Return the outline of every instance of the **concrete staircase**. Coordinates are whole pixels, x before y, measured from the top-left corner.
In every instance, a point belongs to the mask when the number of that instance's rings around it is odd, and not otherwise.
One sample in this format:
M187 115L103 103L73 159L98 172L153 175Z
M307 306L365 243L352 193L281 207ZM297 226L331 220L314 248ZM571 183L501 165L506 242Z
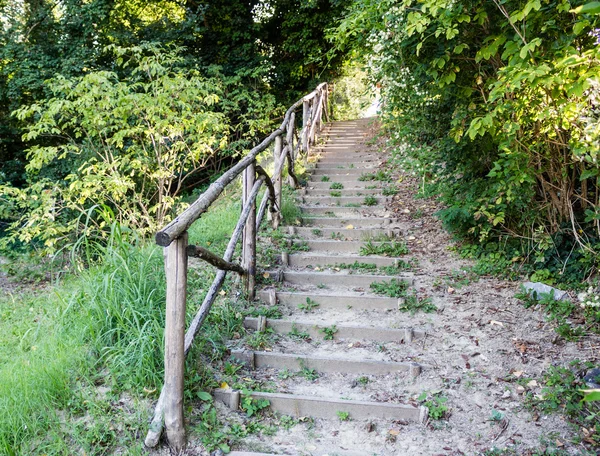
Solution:
M258 297L268 305L278 305L284 314L282 319L246 318L245 327L252 331L267 331L278 336L277 343L269 350L238 350L231 355L259 377L268 375L281 378L281 372L297 374L277 392L254 392L251 397L269 400L272 411L297 417L307 416L331 420L397 420L423 424L427 419L427 409L413 402L398 400L391 390L382 392L382 388L395 388L399 385L414 385L430 366L422 362L416 344L428 335L425 330L411 326L410 316L397 310L404 298L390 298L373 293L371 283L400 279L413 286L411 274L399 268L399 259L387 256L360 254L367 242L372 246L401 240L402 227L385 208L386 198L382 193L383 182L361 179L362 174L375 172L381 162L381 156L365 145L368 120L332 123L329 139L298 202L302 212L302 226L286 227L292 245L302 246L303 251L282 254L281 270L269 272L275 283L258 291ZM236 410L242 398L239 392L218 389L216 397ZM233 456L257 453L232 452ZM370 205L363 205L368 195ZM379 398L394 397L389 402Z

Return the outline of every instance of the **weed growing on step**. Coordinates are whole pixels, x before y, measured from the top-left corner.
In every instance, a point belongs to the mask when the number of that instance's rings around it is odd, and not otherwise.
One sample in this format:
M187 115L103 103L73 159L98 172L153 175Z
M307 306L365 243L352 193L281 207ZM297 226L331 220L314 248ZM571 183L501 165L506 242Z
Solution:
M359 208L361 205L358 203L348 203L344 205L344 207L351 208Z
M447 403L448 398L442 395L442 391L430 392L425 391L416 399L424 406L428 407L429 411L428 415L430 420L441 420L446 417L449 410Z
M294 192L291 188L286 185L282 190L281 216L283 225L300 225L302 222L302 214L301 210L297 205L295 201Z
M330 186L329 188L332 190L340 190L344 188L344 185L341 183L337 182L333 182Z
M374 282L370 284L371 290L377 294L398 298L406 296L409 284L406 280L394 278L388 281Z
M324 283L320 283L315 286L319 289L327 289L327 285L323 284Z
M341 197L342 195L340 191L330 191L330 196L333 197Z
M279 427L288 430L295 426L299 423L299 420L287 415L281 415L279 418Z
M310 248L307 241L294 241L290 243L285 247L285 251L289 253L301 252L305 252L310 251Z
M275 341L277 336L276 335L272 328L268 328L264 331L254 331L246 340L246 345L253 349L258 350L262 350L267 348L271 348Z
M320 374L314 369L313 369L303 366L299 372L298 373L299 376L306 379L306 380L313 381L317 380L320 376Z
M245 391L243 394L244 396L240 404L240 408L244 411L249 418L258 414L262 411L270 406L270 401L266 399L256 399L249 396L250 392Z
M365 196L363 201L363 205L366 206L373 206L377 205L378 201L376 197L372 196Z
M295 373L290 370L286 368L280 371L279 370L278 377L279 379L286 380L291 378L294 377Z
M394 257L401 256L409 253L409 250L405 242L399 241L394 241L378 244L376 244L369 240L360 248L359 254L362 256L374 255L378 255Z
M330 180L330 178L329 177L324 175L324 176L321 177L321 182L329 182Z
M263 316L269 319L278 319L282 318L282 314L281 310L277 307L273 306L266 306L268 305L254 303L244 312L246 316L256 317Z
M291 330L288 334L289 337L296 340L301 340L306 341L310 340L310 336L308 332L304 331L300 331L294 323Z
M359 384L363 386L366 386L369 382L370 381L368 377L366 376L361 376L356 379L357 384Z
M343 263L337 264L337 263L333 266L327 266L330 267L340 269L346 269L358 272L370 272L372 273L377 271L377 265L373 263L367 263L355 261L354 263L350 264Z
M343 240L345 238L341 233L337 232L332 232L330 237L334 240Z
M372 173L364 173L359 176L358 180L361 181L372 181L391 182L392 179L388 172L387 172L383 170L377 170L376 172Z
M337 411L336 413L340 421L348 421L350 420L350 416L349 412L341 411Z
M382 190L382 194L385 196L391 196L396 195L399 191L396 187L392 186L384 186Z
M414 314L420 311L427 313L432 313L436 311L437 307L433 304L432 299L428 297L420 298L414 293L407 293L404 298L404 302L400 304L398 308L400 311L407 312Z
M324 336L323 335L324 340L334 340L334 336L338 331L336 325L333 325L329 327L324 327L320 330L323 334Z
M312 229L311 231L313 235L318 236L322 236L322 230L320 229Z
M308 297L307 297L305 302L303 303L298 304L298 309L303 311L304 312L310 312L314 310L315 308L319 307L319 303L315 301Z
M332 211L327 211L326 213L325 211L325 216L335 218L337 217L335 213Z
M380 188L376 185L369 185L364 187L366 188L364 189L375 189Z

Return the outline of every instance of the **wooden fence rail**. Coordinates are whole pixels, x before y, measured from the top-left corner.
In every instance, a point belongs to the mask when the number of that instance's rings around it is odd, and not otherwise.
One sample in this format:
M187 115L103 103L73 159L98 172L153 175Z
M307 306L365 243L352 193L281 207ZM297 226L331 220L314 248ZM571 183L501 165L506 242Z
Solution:
M280 126L216 181L183 212L156 234L156 242L165 249L165 268L167 285L165 335L165 381L145 441L148 447L156 446L165 428L169 445L178 452L185 446L185 433L183 413L183 398L185 357L220 290L228 271L236 272L243 277L245 290L249 299L255 298L256 236L268 205L269 218L274 228L278 227L281 220L282 177L286 163L291 186L299 185L294 170L294 164L300 152L307 157L311 147L315 144L316 134L322 129L323 113L328 121L328 83L322 83L312 92L295 103L288 109ZM204 248L188 244L187 230L215 201L227 186L243 173L241 214L223 257L217 255ZM200 258L217 268L218 272L197 313L186 332L185 325L187 282L187 265L189 256ZM256 162L257 155L267 149L274 142L274 171L271 177ZM242 236L242 257L240 264L232 262L236 246ZM302 128L298 136L295 125L296 112L302 105ZM257 210L256 200L263 183L268 188Z

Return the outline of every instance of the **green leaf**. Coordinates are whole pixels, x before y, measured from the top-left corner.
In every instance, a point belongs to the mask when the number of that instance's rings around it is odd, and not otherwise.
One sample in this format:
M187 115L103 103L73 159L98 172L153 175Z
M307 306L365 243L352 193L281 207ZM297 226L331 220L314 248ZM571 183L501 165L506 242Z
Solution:
M596 401L600 401L600 389L595 389L593 390L581 390L585 395L582 400L582 401L587 402Z
M201 391L200 390L197 394L198 399L199 399L203 401L212 401L212 395L209 393Z
M595 1L597 2L590 2L586 4L580 6L574 9L573 9L569 11L578 14L586 14L595 15L600 14L600 2Z

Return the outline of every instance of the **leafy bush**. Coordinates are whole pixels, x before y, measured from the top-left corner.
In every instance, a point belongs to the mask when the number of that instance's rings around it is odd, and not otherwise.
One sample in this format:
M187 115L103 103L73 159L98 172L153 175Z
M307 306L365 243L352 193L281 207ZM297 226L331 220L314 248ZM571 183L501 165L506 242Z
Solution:
M331 35L339 49L352 49L363 57L371 82L381 84L383 119L394 152L393 166L415 173L422 181L422 191L440 195L447 207L439 214L446 226L458 235L482 246L511 244L520 260L551 271L554 279L575 281L597 268L600 248L599 185L600 168L598 164L600 100L600 48L597 44L600 21L597 11L590 6L575 9L565 0L486 2L479 0L468 2L397 0L366 2L356 0L348 8L348 13Z

